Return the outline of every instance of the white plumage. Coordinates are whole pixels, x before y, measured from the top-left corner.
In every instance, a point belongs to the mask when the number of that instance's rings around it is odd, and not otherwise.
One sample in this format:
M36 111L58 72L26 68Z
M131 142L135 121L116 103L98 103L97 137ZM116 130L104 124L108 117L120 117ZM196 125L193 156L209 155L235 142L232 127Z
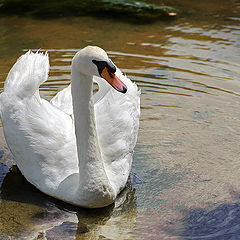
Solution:
M99 74L98 69L92 60L107 62L111 61L101 48L89 46L78 52L73 59L71 76L72 80L71 85L60 92L49 102L41 98L39 94L39 87L47 78L49 70L49 60L46 54L28 52L20 57L9 73L4 86L4 90L0 97L0 109L5 138L19 168L26 179L44 193L70 203L85 207L101 207L111 204L125 185L130 172L133 150L136 143L139 123L140 107L140 93L135 85L117 69L115 74L127 87L127 92L124 94L113 89ZM94 79L99 85L99 92L92 96L92 83Z

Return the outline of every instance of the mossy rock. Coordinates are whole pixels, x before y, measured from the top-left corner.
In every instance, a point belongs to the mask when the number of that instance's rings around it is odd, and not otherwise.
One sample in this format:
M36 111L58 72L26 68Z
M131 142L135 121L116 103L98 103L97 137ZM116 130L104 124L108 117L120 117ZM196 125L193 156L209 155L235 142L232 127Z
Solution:
M2 0L0 3L0 15L4 15L13 14L24 16L32 16L46 18L46 17L77 16L87 15L94 16L110 17L111 18L124 20L130 18L133 20L139 21L140 20L145 21L153 20L161 18L166 18L168 19L175 16L177 14L177 10L171 7L167 6L160 6L153 4L149 4L144 2L127 0L70 0L66 1L52 0L44 0L40 1L32 0Z

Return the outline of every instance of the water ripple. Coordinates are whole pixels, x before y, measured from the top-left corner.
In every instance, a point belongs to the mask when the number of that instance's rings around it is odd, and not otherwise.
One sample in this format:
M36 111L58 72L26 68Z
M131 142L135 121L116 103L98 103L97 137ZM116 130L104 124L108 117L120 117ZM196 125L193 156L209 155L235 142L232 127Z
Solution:
M149 92L161 94L174 94L182 96L192 96L196 93L205 94L220 94L220 92L239 96L238 92L220 87L216 84L216 80L221 81L227 81L235 79L239 77L239 66L238 62L233 63L227 58L219 59L220 56L210 55L209 51L213 51L212 44L217 44L209 41L192 40L174 37L170 39L171 45L165 47L166 51L163 56L159 56L139 54L126 53L114 51L107 52L114 61L120 57L125 61L129 61L132 59L136 62L138 66L142 64L143 68L132 68L128 68L128 64L124 64L122 71L134 81L136 81L143 92ZM51 61L50 76L47 82L40 89L46 92L49 87L51 97L55 92L61 89L70 83L70 65L72 57L79 49L47 49L51 56ZM227 47L225 43L219 41L218 45L221 48ZM149 47L160 47L160 46L149 44L143 44ZM193 30L198 33L201 32L199 28ZM200 76L205 77L206 82L201 80ZM215 86L207 82L210 80L213 84L215 81ZM186 28L181 28L181 31L186 31ZM196 82L196 76L200 80Z

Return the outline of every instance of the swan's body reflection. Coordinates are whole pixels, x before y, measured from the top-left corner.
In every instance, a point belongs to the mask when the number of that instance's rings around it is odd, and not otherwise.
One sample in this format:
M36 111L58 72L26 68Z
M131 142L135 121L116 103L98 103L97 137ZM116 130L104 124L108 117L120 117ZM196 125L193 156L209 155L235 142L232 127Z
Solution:
M38 239L97 239L101 237L109 239L124 239L129 238L129 233L134 231L137 212L134 196L134 191L129 187L124 190L117 199L115 204L102 209L84 209L72 206L47 196L39 191L26 181L24 177L18 172L8 172L8 168L1 164L1 175L5 171L6 176L0 179L3 180L1 187L0 220L0 231L3 235L10 236L19 239L31 239L36 237Z

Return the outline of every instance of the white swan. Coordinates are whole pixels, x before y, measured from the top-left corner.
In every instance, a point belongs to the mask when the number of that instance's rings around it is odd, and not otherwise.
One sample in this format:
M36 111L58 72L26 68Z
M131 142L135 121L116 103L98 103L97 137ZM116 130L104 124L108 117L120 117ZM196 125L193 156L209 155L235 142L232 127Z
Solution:
M71 70L71 85L59 93L49 102L41 98L39 94L39 85L48 79L49 61L47 55L29 52L21 56L10 71L4 85L4 90L0 97L0 109L5 138L19 168L26 179L44 193L75 205L92 208L103 207L113 203L118 193L124 188L129 175L132 161L133 150L135 146L138 132L140 109L140 94L136 85L123 75L115 66L108 57L105 51L98 47L88 46L77 53L73 58ZM92 90L93 80L99 82L99 92L93 96ZM111 83L113 88L109 87Z

